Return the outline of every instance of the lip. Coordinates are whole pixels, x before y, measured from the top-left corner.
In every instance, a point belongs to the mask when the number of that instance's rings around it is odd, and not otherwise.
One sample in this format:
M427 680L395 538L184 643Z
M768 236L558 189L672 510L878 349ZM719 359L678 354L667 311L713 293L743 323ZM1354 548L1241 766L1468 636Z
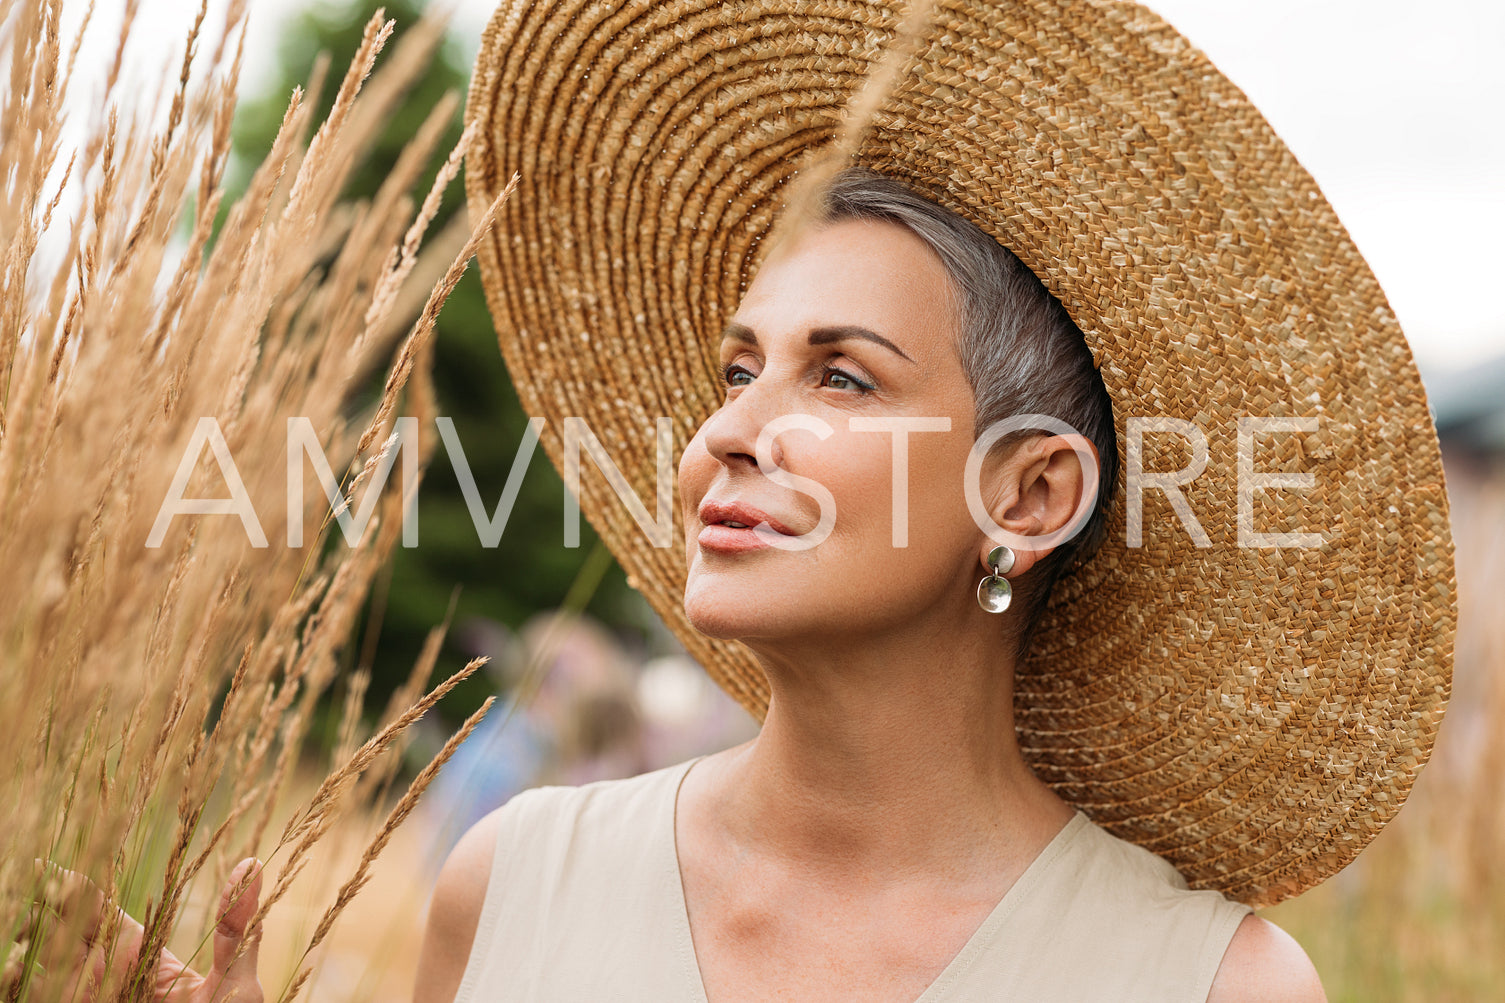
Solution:
M703 527L696 539L702 549L726 553L741 553L770 547L770 543L753 528L765 522L769 528L782 535L791 536L796 535L787 526L758 509L741 502L726 502L704 501L697 512ZM720 524L727 521L742 522L744 528L731 527Z

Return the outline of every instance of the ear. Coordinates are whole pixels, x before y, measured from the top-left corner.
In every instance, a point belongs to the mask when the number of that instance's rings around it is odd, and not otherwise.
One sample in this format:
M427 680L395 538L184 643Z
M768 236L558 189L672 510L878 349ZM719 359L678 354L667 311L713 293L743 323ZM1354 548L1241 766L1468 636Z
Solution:
M1041 547L1014 547L1015 564L1005 577L1019 577L1048 555L1069 536L1061 534L1069 528L1079 529L1088 516L1085 512L1075 524L1073 519L1086 491L1095 499L1099 480L1100 460L1096 447L1086 437L1076 434L1040 435L1025 439L996 461L984 466L984 494L991 517L998 526L1017 537L1042 539ZM984 537L979 557L983 565L996 542ZM1079 451L1092 456L1092 470L1084 470Z

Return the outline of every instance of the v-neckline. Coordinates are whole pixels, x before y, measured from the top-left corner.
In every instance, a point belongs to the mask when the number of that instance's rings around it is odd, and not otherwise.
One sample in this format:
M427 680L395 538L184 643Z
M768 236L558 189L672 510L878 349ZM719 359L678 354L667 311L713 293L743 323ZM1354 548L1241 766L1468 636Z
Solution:
M1077 810L1018 877L961 948L914 1003L946 1003L946 994L996 938L1000 929L1033 888L1045 880L1053 865L1074 841L1078 833L1089 824L1089 819ZM667 817L667 837L659 840L659 845L667 848L667 870L678 906L672 912L674 917L673 948L680 961L687 1003L708 1003L688 918L688 908L678 850L676 827L679 794L686 777L703 755L687 761L674 784Z

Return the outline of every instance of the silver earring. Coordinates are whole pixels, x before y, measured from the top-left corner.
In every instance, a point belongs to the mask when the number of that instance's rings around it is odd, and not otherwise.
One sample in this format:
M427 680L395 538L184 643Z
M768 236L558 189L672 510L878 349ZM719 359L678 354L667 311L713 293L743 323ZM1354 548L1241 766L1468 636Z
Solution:
M1014 567L1015 554L1009 547L1000 545L994 548L989 554L987 562L991 573L979 582L977 593L978 602L983 609L992 613L1002 613L1010 606L1012 591L1010 583L1003 576Z

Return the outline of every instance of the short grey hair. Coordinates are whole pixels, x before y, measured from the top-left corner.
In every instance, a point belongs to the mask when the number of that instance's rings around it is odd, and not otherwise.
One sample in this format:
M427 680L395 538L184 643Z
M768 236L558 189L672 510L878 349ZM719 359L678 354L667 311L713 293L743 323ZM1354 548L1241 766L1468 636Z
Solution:
M1045 605L1051 586L1072 563L1086 560L1102 542L1118 461L1111 401L1081 332L1061 304L1013 253L971 222L925 198L901 182L864 168L850 168L837 175L825 190L822 222L829 224L845 219L875 219L899 223L920 238L938 255L952 279L962 322L958 351L975 399L974 438L1001 419L1020 414L1046 414L1064 421L1094 444L1100 457L1098 498L1085 527L1017 582L1023 607L1018 635L1021 652Z

